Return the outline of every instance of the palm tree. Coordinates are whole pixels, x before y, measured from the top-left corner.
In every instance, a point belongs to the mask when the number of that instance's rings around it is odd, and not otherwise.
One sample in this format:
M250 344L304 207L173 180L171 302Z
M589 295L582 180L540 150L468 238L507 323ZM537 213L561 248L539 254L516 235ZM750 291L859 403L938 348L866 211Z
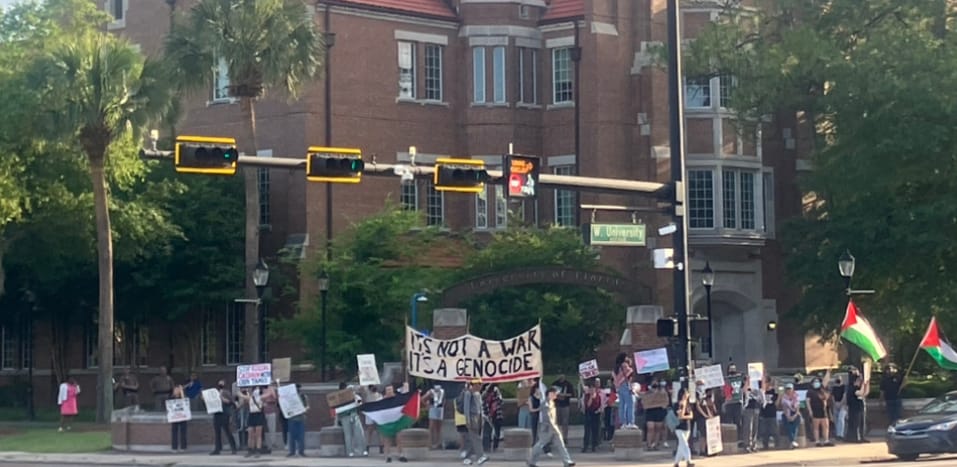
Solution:
M147 60L126 40L96 30L86 30L69 35L36 60L29 74L41 97L41 112L49 134L75 140L87 158L93 190L99 282L97 422L109 423L113 405L113 321L114 314L113 251L107 171L111 144L129 131L144 128L149 121L162 115L169 106L168 78L161 63Z
M313 17L303 0L200 0L185 17L177 18L166 42L166 54L179 71L178 82L187 87L209 90L213 87L217 68L224 63L229 77L228 96L239 100L246 127L245 141L241 140L240 148L245 154L257 155L257 140L255 104L268 87L286 92L290 98L295 98L302 84L315 75L319 68L323 42L314 25ZM244 168L246 218L245 223L245 238L246 294L252 298L256 292L251 275L259 260L259 193L256 169ZM259 342L256 306L247 306L245 336L247 361L256 361Z

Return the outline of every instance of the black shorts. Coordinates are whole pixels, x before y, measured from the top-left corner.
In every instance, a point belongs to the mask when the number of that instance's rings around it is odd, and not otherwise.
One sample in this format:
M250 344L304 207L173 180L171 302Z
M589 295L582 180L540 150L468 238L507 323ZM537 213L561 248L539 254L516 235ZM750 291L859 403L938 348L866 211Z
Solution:
M250 413L248 419L248 427L261 427L265 426L265 416L261 411L256 413Z
M664 422L667 412L665 408L654 408L650 409L646 409L646 422L660 423Z
M468 433L468 430L466 425L460 425L456 426L457 433Z

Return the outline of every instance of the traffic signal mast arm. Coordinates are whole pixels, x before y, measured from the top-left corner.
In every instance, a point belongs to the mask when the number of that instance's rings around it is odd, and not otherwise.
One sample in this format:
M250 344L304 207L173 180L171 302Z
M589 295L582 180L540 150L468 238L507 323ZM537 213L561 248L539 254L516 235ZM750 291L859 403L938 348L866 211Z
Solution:
M654 195L665 200L672 191L668 184L654 182L565 175L540 174L540 183L543 187L623 194L641 194ZM396 173L395 168L407 170L417 178L434 179L434 167L421 165L378 163L368 161L364 163L363 174L369 176L400 177ZM238 165L280 169L301 170L306 171L306 160L302 157L257 157L241 155L238 158ZM173 160L173 151L164 151L143 149L139 154L144 159ZM489 176L488 184L506 183L502 180L503 170L486 170Z

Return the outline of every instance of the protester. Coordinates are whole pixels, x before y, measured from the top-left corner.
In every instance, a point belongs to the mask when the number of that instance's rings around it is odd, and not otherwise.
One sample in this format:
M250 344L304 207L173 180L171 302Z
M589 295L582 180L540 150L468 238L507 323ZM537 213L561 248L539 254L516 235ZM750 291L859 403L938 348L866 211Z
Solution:
M174 385L174 381L169 375L166 367L159 367L159 374L151 379L150 386L154 399L154 410L164 412L166 411L165 401L169 398Z
M263 412L265 419L265 425L262 431L263 433L262 439L263 453L270 454L274 446L279 449L278 442L279 437L277 431L278 423L278 414L279 410L278 403L277 383L273 383L272 385L265 387L262 393L263 408Z
M845 396L847 400L848 413L845 436L845 440L848 442L864 443L868 442L865 435L864 418L864 409L867 392L864 380L858 368L852 366L848 379Z
M517 427L524 429L531 429L531 420L529 398L530 395L533 390L533 383L529 380L523 380L518 383L517 405L518 407L518 416Z
M785 392L779 401L783 415L791 447L792 450L799 446L797 440L799 429L802 419L800 412L800 404L798 395L794 389L794 383L787 383L785 387Z
M533 444L537 443L541 414L542 399L545 396L541 393L539 384L534 383L528 403L529 407L531 428L533 439Z
M762 405L764 397L764 392L760 389L761 381L757 382L758 389L753 389L751 383L750 378L746 378L744 385L744 407L742 415L742 438L747 452L755 452L757 447L757 442L759 427L760 409Z
M635 421L635 396L631 387L631 379L634 371L626 353L620 353L616 358L613 374L614 378L614 387L617 388L619 404L619 421L623 429L632 429L636 428Z
M552 385L560 390L556 402L557 422L561 429L563 439L567 439L570 419L570 407L571 399L576 396L575 387L566 379L565 375L559 375L557 380Z
M686 461L688 467L693 466L692 460L692 456L688 442L690 433L690 424L693 419L693 412L689 398L690 394L685 388L679 390L676 414L678 422L675 432L678 441L674 461L674 467L677 467L682 460Z
M846 388L841 378L836 377L831 388L832 402L833 400L832 411L836 438L843 441L845 436L845 432L847 413L847 407Z
M485 415L483 412L483 403L480 391L482 383L480 379L471 379L469 389L460 394L462 411L466 420L467 433L465 437L465 450L466 455L462 464L469 465L473 464L472 457L475 457L475 463L479 465L484 464L488 459L487 455L485 454L481 440L481 434L484 423Z
M501 430L504 422L503 399L499 388L497 384L493 383L488 385L483 393L483 411L486 416L485 420L486 424L483 428L483 447L485 451L495 452L498 448L501 438Z
M600 392L600 387L593 385L586 387L584 398L584 437L582 451L583 454L590 448L592 452L596 452L599 441L600 423L602 400Z
M808 392L807 399L807 405L813 421L812 425L814 434L816 440L816 446L833 446L830 440L829 432L828 415L830 412L830 393L823 387L821 378L815 377L812 381L812 390Z
M238 441L240 450L247 450L249 446L249 419L250 413L248 401L249 397L248 389L244 388L239 388L234 382L234 386L233 394L235 394L236 414L235 418Z
M545 452L545 448L550 445L557 453L562 460L565 467L570 467L575 465L568 452L559 427L557 423L557 413L555 402L557 398L559 389L554 387L547 389L543 403L540 432L538 440L533 447L530 457L527 462L529 467L536 467L535 463L539 456Z
M187 443L188 435L187 431L188 421L181 421L179 422L171 423L171 443L172 451L176 452L180 451L185 452L187 449ZM171 400L180 399L186 399L184 388L182 385L176 385L171 392Z
M880 396L884 403L888 421L888 426L893 425L901 418L902 404L900 395L902 386L902 380L898 372L897 366L893 364L889 364L884 367L884 373L881 380L880 387Z
M430 439L432 449L442 449L442 425L444 417L444 407L445 391L441 385L435 384L425 395L425 400L427 401L429 408L428 414L429 422Z
M738 428L739 440L729 440L730 441L738 441L741 446L742 423L744 387L744 377L738 370L735 364L731 363L728 367L728 376L725 384L724 393L724 400L722 423L734 424Z
M667 408L670 404L670 399L665 386L666 383L653 380L648 387L648 391L642 396L645 400L646 430L647 443L650 450L656 450L660 447L668 448L666 427L664 422L667 415Z
M359 405L362 401L361 397L354 393L354 403L335 409L336 415L336 425L340 426L343 431L346 454L349 458L358 455L368 455L365 436L362 427L358 411ZM348 389L347 383L343 382L339 385L340 390Z
M363 398L364 403L371 403L379 401L383 398L376 385L369 385L366 389L366 393ZM366 419L365 422L365 438L367 446L372 446L372 441L374 436L377 436L377 430L375 425ZM379 439L379 453L383 454L383 445L380 436ZM368 456L368 451L363 454Z
M249 448L245 457L249 457L253 456L258 457L262 454L262 431L265 424L265 417L263 411L264 404L262 399L263 391L263 387L255 387L251 393L244 392L241 397L248 406L249 410L248 429L248 440Z
M184 387L185 396L190 400L190 405L192 410L197 410L199 407L198 403L201 399L201 395L203 388L203 386L196 373L191 373L190 378Z
M222 449L222 435L224 432L231 448L232 454L237 454L237 449L236 442L229 427L230 417L234 410L234 402L232 393L226 389L225 381L219 380L217 385L222 406L222 410L213 414L214 444L214 450L210 455L219 455Z
M301 384L296 384L296 388L297 394L306 410L306 412L296 415L288 419L289 434L288 451L287 457L293 457L297 454L302 457L305 457L304 451L305 427L305 415L308 411L310 407L308 398L302 391Z
M602 390L603 394L604 440L609 441L613 440L616 423L615 417L617 405L618 397L613 379L608 379L605 389Z
M694 452L703 455L707 455L707 420L717 415L713 397L713 391L704 388L704 382L699 380L696 384L698 389L696 394L697 398L692 419L696 433Z
M72 421L78 415L77 397L81 390L74 377L70 377L59 386L58 403L60 407L60 412L61 416L60 421L59 432L68 431L72 429Z
M770 377L766 377L763 383L764 389L764 398L761 404L759 424L759 431L763 449L766 450L770 447L769 443L771 438L777 439L779 435L777 414L778 398L777 391Z
M399 453L398 462L407 462L407 458L401 455L401 450L398 445L396 437L387 435L380 431L380 436L383 446L387 464L392 462L391 452L394 450ZM385 387L385 390L382 399L387 399L395 396L396 390L394 386L390 385Z

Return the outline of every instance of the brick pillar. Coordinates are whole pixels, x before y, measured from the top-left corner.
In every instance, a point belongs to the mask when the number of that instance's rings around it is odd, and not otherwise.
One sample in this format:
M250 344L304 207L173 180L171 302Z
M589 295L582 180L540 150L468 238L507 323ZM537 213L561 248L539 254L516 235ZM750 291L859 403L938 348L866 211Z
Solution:
M450 339L462 336L466 334L468 329L468 319L467 310L462 308L441 308L433 311L433 329L432 336L438 339Z
M628 306L626 320L626 329L620 342L620 352L631 353L635 351L662 347L667 344L666 339L658 338L656 324L658 319L662 318L664 314L663 307L655 305Z

